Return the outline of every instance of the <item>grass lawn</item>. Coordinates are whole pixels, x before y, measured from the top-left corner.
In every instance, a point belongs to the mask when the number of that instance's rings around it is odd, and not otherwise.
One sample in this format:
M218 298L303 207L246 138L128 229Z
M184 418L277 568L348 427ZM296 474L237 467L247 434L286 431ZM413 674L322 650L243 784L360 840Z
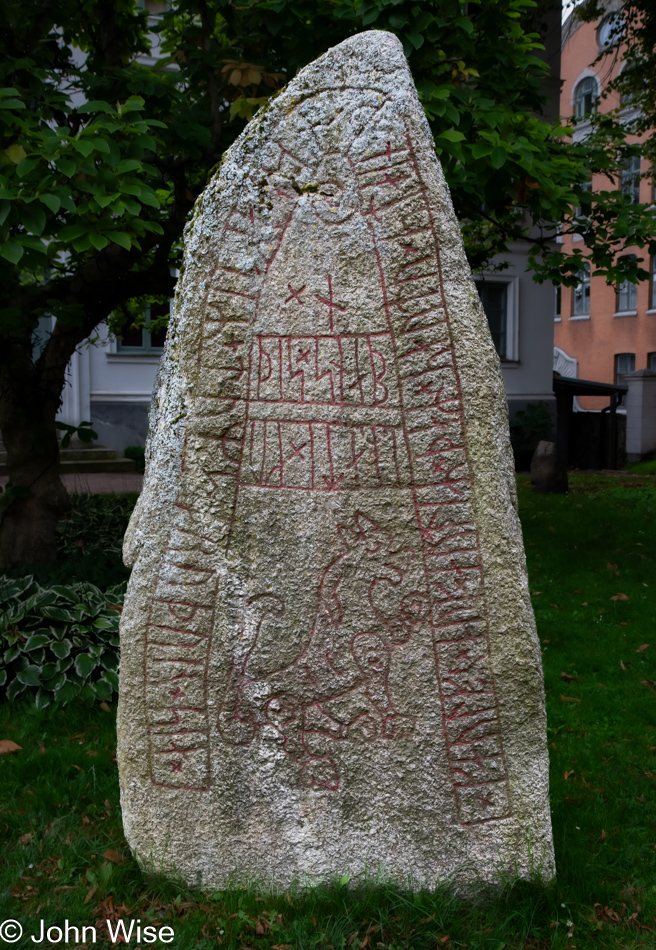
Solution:
M29 947L43 917L47 926L96 925L99 945L108 943L106 919L113 925L120 918L174 928L174 942L155 946L281 950L304 948L468 948L472 950L524 950L656 947L656 633L655 629L656 479L648 475L573 476L568 496L534 496L526 478L519 477L520 505L532 592L545 666L554 835L558 876L552 887L507 882L502 896L472 905L444 893L410 894L387 886L351 888L344 884L300 893L275 894L239 889L206 896L141 874L122 836L116 767L114 712L80 704L38 712L25 704L0 704L0 738L18 743L23 751L0 758L0 921L10 917L22 922L26 935L14 946ZM148 947L134 932L129 946Z

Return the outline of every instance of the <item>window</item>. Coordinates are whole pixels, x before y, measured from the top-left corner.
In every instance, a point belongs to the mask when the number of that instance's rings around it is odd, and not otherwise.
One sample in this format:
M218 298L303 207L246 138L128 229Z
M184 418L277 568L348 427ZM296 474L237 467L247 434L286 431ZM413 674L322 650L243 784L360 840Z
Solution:
M487 318L495 347L501 359L505 359L507 352L507 321L508 289L507 284L499 282L483 282L478 285L479 295Z
M589 315L590 311L590 265L586 263L577 275L578 281L576 285L573 289L573 306L572 308L573 316L580 316Z
M556 285L554 289L555 291L555 310L554 317L555 321L561 321L562 303L562 285Z
M590 193L592 190L592 180L581 183L580 187L582 192ZM579 218L583 216L588 209L587 207L585 208L579 205L575 209L575 217Z
M617 286L617 301L616 305L618 314L627 312L632 313L636 311L637 307L637 292L638 288L637 284L625 280ZM628 255L628 257L635 259L635 255Z
M518 277L513 277L503 280L490 276L477 279L477 288L488 322L494 345L502 361L519 361L518 344Z
M635 156L628 160L622 172L621 179L621 189L623 193L629 196L631 203L639 203L640 199L640 156Z
M117 352L159 355L163 349L166 337L166 328L151 331L150 327L156 318L170 314L170 302L162 304L152 304L147 309L145 325L141 328L129 327L124 330L117 342Z
M650 263L650 284L649 307L651 310L656 309L656 256L652 256Z
M647 368L652 371L656 372L656 352L648 353L647 360Z
M583 78L578 84L575 91L574 101L576 118L581 119L595 111L598 97L598 86L595 78L589 76Z
M606 17L602 22L598 30L597 37L600 49L608 48L616 44L620 41L623 30L623 16L620 12L615 12Z
M618 384L623 382L623 377L635 371L635 353L622 353L615 355L615 383Z

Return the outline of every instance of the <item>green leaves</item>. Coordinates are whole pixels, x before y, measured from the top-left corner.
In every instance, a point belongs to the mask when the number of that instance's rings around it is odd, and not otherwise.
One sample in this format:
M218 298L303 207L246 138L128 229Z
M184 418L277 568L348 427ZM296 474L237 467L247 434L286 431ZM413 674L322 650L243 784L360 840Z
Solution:
M77 261L70 251L86 256L104 251L112 242L127 251L138 247L145 234L163 234L162 224L152 218L162 207L157 191L163 185L156 170L148 161L158 144L151 131L167 126L158 119L143 116L144 97L132 95L114 105L96 98L77 108L57 89L43 87L44 100L34 109L33 90L14 88L13 98L0 98L7 108L0 115L0 137L11 142L0 156L0 193L7 202L0 216L0 258L30 274L44 265L43 256L72 272ZM46 103L49 97L58 104L61 124L52 124ZM25 103L32 102L32 108L11 111L7 103Z
M41 671L39 666L33 665L28 665L18 670L16 674L16 679L25 686L38 686L40 682L40 675Z
M6 694L9 701L25 695L33 696L37 708L43 708L52 702L66 703L79 696L92 700L109 700L118 686L118 608L122 599L122 591L111 587L105 594L91 584L75 584L68 588L59 586L44 590L29 577L18 580L0 577L0 683L6 684Z

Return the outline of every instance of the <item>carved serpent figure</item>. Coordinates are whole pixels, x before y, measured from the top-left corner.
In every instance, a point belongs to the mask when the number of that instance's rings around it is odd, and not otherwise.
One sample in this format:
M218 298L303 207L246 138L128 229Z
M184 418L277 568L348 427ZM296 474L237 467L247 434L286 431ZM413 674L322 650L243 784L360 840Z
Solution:
M307 642L290 664L263 675L251 674L263 624L284 617L285 605L280 597L264 593L248 602L255 615L254 632L245 654L233 659L222 711L219 716L219 728L225 741L236 746L252 742L257 729L269 723L282 735L284 751L298 760L306 784L336 790L340 773L330 754L333 742L362 742L403 737L413 731L415 718L396 712L388 683L393 650L408 641L429 610L426 592L418 591L418 555L364 513L355 512L353 528L340 524L337 530L344 550L329 563L321 578L312 628Z

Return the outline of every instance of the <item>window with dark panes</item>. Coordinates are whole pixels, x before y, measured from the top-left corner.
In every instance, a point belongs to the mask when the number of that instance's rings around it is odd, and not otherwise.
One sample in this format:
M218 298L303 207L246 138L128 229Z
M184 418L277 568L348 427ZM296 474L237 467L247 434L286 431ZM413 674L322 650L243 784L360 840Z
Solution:
M615 383L618 384L623 382L623 377L635 371L635 353L622 353L615 356Z
M590 315L590 265L586 262L583 268L578 271L577 278L578 282L573 289L573 299L572 312L574 316Z
M621 174L621 188L622 192L630 197L631 203L636 204L640 202L640 156L635 156L628 160Z
M495 347L501 359L505 359L507 354L508 310L508 283L497 281L479 281L477 287L482 305L486 315Z
M636 311L637 305L637 294L638 288L637 284L625 280L617 286L617 312L621 313L624 312L632 313ZM635 255L627 255L631 258L635 258Z
M574 98L576 118L582 118L596 111L598 95L598 86L595 78L589 76L582 79L577 85Z
M150 327L158 317L167 316L170 312L170 301L163 303L154 303L147 308L144 327L129 327L123 330L117 341L117 351L124 353L160 354L163 349L166 337L167 327L159 329Z

